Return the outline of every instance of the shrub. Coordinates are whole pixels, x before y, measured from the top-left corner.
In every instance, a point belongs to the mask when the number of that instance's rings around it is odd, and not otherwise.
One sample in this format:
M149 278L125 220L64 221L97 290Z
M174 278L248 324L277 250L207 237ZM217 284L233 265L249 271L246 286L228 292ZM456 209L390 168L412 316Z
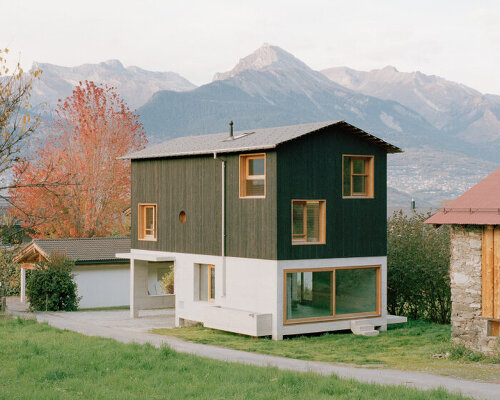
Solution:
M422 319L444 324L450 322L451 308L451 300L449 270L450 250L449 227L443 226L437 229L429 225L422 223L430 216L415 212L409 216L405 215L400 211L393 214L388 221L388 311L393 314L404 315L413 319Z
M13 262L12 260L13 256L13 252L5 249L0 251L0 283L1 281L4 290L5 296L16 296L20 294L20 265Z
M160 281L160 285L163 290L165 294L174 294L174 269L172 266L169 271L163 275Z
M72 270L74 263L63 256L56 254L51 254L49 262L43 262L36 268L28 272L26 282L26 294L30 304L31 309L37 311L73 311L77 310L79 299L77 296L77 286L73 278Z

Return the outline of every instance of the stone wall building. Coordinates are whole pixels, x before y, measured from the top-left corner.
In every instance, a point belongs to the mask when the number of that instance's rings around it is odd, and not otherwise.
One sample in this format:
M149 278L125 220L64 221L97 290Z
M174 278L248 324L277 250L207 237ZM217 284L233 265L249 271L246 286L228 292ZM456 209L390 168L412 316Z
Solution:
M450 243L451 247L450 271L451 285L452 309L451 319L453 342L487 354L497 354L500 350L500 167L487 177L430 218L425 222L437 225L447 224L451 225Z

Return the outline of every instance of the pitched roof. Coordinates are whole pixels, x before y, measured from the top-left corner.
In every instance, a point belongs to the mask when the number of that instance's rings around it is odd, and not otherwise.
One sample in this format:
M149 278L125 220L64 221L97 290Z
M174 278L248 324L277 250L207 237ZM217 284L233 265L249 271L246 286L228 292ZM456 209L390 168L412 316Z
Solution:
M426 223L435 224L460 224L483 225L500 225L500 167L496 170L449 204L426 221Z
M14 261L20 262L34 252L38 252L45 258L49 258L51 253L55 252L64 254L78 264L92 263L123 262L122 259L116 258L115 253L130 252L131 244L130 238L116 237L107 237L105 238L74 238L52 239L34 239L15 256Z
M336 126L341 127L350 133L363 138L383 148L389 153L401 152L401 149L358 128L343 121L332 121L259 129L234 132L232 140L229 136L228 132L195 136L186 136L170 140L124 156L123 159L138 159L183 156L248 151L271 149L282 143L293 140L305 135L320 131L328 127Z

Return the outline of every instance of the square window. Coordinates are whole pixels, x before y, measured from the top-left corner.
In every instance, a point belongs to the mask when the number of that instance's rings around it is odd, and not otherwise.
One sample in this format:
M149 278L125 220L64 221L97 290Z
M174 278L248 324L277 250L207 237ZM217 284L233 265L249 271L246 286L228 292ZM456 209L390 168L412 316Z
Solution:
M157 236L157 222L156 204L139 204L138 215L139 220L138 223L138 236L139 240L156 240Z
M373 170L374 156L359 156L343 155L343 197L362 198L374 198L374 175Z
M292 200L292 244L322 244L326 243L326 200Z
M240 155L240 197L257 198L265 198L266 166L266 158L265 154L252 154L250 155Z

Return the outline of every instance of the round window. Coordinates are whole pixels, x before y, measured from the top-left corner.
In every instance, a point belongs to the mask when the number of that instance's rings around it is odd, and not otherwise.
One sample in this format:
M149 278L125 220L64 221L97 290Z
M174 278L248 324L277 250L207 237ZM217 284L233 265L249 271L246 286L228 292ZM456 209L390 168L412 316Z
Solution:
M179 215L179 220L182 224L186 222L186 213L183 211L181 211Z

